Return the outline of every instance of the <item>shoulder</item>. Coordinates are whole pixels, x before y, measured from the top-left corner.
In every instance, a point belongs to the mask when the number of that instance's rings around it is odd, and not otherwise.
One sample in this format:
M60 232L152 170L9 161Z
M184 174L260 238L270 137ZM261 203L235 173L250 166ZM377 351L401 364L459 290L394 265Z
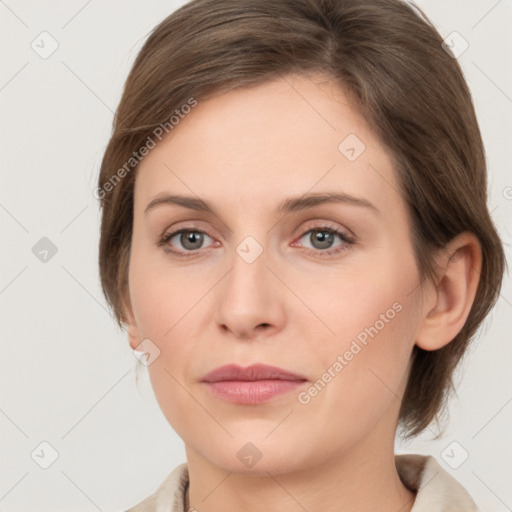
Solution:
M137 504L124 512L184 512L184 500L185 490L188 484L188 467L186 463L182 463L173 470L153 493Z
M448 512L452 511L479 512L474 501L464 487L441 466L433 456L414 454L395 455L395 462L400 479L408 488L416 493L416 498L411 512Z

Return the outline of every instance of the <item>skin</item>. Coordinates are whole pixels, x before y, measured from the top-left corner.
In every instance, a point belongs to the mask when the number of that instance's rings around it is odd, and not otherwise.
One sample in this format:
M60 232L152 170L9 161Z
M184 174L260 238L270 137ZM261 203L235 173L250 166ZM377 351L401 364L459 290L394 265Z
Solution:
M400 404L409 372L414 344L432 351L450 342L464 324L475 294L481 257L477 240L467 232L459 236L439 255L440 272L436 281L421 287L410 235L410 217L398 185L391 157L339 86L322 76L291 75L254 87L233 91L202 101L140 164L135 185L133 234L126 305L130 346L135 350L147 338L161 351L148 368L155 395L166 418L185 443L190 480L186 505L205 512L246 510L332 511L341 509L355 511L393 510L410 511L416 496L400 482L394 463L394 442ZM201 380L212 369L233 362L245 367L256 362L274 365L307 377L302 389L278 396L263 405L230 404L212 394ZM349 349L353 340L397 303L403 308L306 404L300 403L297 392L307 390ZM281 215L276 209L283 199L318 192L339 192L370 201L378 211L352 203L327 203ZM144 212L150 202L162 194L180 194L202 199L211 205L214 214L171 204L160 204ZM312 237L327 226L351 235L356 241L350 245L335 235L330 248L339 252L322 258L323 247ZM162 236L184 228L206 233L191 251L178 234L164 245L157 244ZM365 144L365 151L352 162L337 147L351 133ZM264 251L250 264L235 249L250 235ZM236 455L249 441L255 445L262 458L249 469ZM181 259L168 249L186 254Z

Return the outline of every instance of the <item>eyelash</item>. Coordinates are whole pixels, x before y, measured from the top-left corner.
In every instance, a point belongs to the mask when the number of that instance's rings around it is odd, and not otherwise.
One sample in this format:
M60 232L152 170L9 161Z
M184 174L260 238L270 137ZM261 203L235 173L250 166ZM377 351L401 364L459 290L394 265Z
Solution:
M323 250L318 250L306 248L310 253L310 251L321 257L328 257L335 256L350 249L351 246L356 243L356 238L330 225L323 224L321 225L312 227L303 232L299 237L299 240L309 233L312 232L326 232L339 237L344 243L343 247L337 246L336 248ZM200 229L190 226L163 235L157 243L157 247L164 247L165 251L181 258L185 258L193 256L199 250L191 251L179 251L165 247L172 238L181 233L200 233L209 236L206 232Z

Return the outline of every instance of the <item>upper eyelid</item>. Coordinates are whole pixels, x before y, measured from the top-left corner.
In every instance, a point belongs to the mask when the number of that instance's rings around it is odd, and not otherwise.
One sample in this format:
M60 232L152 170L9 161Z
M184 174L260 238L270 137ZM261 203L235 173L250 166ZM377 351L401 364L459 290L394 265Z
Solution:
M295 237L298 234L303 235L311 230L319 230L323 229L341 232L349 235L353 235L352 231L345 227L340 227L335 225L329 221L320 221L320 222L306 227L302 227L297 233L293 233ZM209 230L193 224L189 224L182 227L174 227L171 229L165 229L162 236L166 236L172 234L176 234L183 231L195 231L203 233L211 237ZM188 222L194 222L193 220Z

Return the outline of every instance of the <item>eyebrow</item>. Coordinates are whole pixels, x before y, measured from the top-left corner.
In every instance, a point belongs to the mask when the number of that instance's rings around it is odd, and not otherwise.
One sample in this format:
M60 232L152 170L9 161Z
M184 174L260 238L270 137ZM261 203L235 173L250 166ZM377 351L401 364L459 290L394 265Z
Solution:
M323 204L336 203L348 204L366 208L376 213L380 213L377 207L368 200L343 193L333 193L325 192L323 193L311 193L300 196L288 198L281 202L277 210L278 214L285 214L315 207ZM205 212L216 215L214 209L205 201L197 197L168 194L160 194L151 201L144 210L145 215L151 210L161 205L178 205L192 210Z

